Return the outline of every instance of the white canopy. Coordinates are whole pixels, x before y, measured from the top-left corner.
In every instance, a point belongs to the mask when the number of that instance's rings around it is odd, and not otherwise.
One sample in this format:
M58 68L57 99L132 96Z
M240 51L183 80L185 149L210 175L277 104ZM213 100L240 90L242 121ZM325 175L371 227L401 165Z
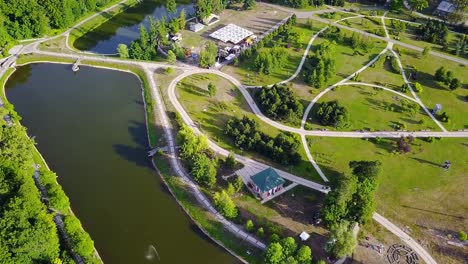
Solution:
M238 26L234 24L228 24L228 25L210 34L210 37L220 40L223 42L231 42L234 44L236 44L240 42L246 38L254 34L253 33L253 32Z
M305 241L310 238L310 235L307 233L303 231L300 235L299 235L302 241Z

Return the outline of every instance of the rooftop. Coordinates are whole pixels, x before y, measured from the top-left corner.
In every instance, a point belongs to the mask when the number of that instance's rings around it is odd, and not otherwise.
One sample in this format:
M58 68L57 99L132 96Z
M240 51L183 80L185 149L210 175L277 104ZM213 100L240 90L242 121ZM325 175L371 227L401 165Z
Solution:
M217 39L223 42L231 42L234 44L236 44L240 42L246 38L254 34L254 33L248 30L238 26L234 24L228 24L228 25L210 34L210 37Z
M254 183L262 192L266 192L280 185L285 183L285 180L281 177L278 174L273 168L270 167L266 169L252 176L251 175L251 179Z
M437 6L437 11L442 11L447 13L451 13L455 11L455 7L454 4L448 1L441 1L438 7Z

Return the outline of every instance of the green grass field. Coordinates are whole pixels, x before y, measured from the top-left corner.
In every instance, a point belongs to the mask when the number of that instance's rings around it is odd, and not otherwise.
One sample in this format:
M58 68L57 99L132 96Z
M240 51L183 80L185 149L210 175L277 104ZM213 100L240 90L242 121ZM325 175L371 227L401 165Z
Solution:
M367 83L371 83L383 86L397 90L405 83L401 74L394 73L391 69L390 62L386 60L381 66L376 64L374 67L370 67L360 73L358 79L363 82ZM381 58L378 60L383 60L386 58Z
M402 111L402 102L416 104L408 100L388 91L362 86L340 86L329 92L319 99L318 103L326 102L336 100L349 111L350 119L350 127L341 130L358 130L362 129L373 130L393 130L396 123L401 123L406 124L407 130L411 131L425 129L432 129L436 130L436 125L421 109L413 115ZM333 127L327 127L320 125L319 121L314 116L315 110L318 105L314 105L310 115L309 119L314 129L319 128L325 128L333 130ZM423 124L418 123L420 120L424 120ZM391 106L394 110L387 109Z
M369 18L365 17L363 18L357 17L359 18L352 18L341 21L339 24L358 29L374 34L383 36L384 34L383 27L382 27L380 18Z
M379 189L377 193L377 212L394 221L401 227L407 226L411 228L411 236L429 243L434 240L433 233L444 236L446 232L455 233L468 227L466 195L465 191L468 186L468 164L465 159L468 155L468 139L452 139L446 138L429 143L417 138L412 146L412 152L405 154L392 154L391 152L394 148L394 142L383 138L379 145L370 140L320 137L308 138L312 154L326 175L330 177L336 177L341 173L350 174L348 163L353 160L379 160L383 163ZM452 164L451 168L447 171L440 167L448 159ZM442 259L441 263L462 263L447 261L445 254L436 255ZM436 246L431 244L431 248Z
M186 78L179 83L177 87L177 95L181 103L187 112L191 117L200 127L203 132L220 146L228 150L247 156L305 178L320 182L322 181L308 160L302 147L299 149L302 159L298 165L294 166L285 167L275 163L265 157L253 152L240 151L234 144L230 138L223 134L223 129L227 121L233 117L238 117L247 116L258 121L260 130L271 136L276 136L279 132L279 130L264 123L255 115L251 111L247 103L242 95L233 84L221 77L214 75L204 75L198 74ZM208 95L207 87L210 82L214 83L218 89L216 96L211 99Z
M418 72L418 80L423 87L424 91L420 94L418 94L425 105L430 109L431 109L438 103L442 104L443 109L449 116L451 120L449 123L443 123L444 127L449 130L455 130L468 128L468 121L467 117L468 113L468 103L465 98L468 94L468 78L466 75L467 69L463 66L451 61L436 57L431 55L426 59L422 59L418 52L398 47L403 54L401 58L403 65L408 68L412 66L416 68ZM460 79L463 86L453 91L449 90L445 84L439 83L434 80L434 75L437 69L442 66L453 72L455 77Z

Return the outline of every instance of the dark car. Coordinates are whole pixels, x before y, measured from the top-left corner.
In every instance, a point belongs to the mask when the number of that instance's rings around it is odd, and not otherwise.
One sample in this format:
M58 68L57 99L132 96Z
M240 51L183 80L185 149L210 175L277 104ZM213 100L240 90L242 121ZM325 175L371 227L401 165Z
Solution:
M318 225L320 224L322 220L320 216L320 212L319 211L315 211L317 212L314 212L313 219L314 225Z

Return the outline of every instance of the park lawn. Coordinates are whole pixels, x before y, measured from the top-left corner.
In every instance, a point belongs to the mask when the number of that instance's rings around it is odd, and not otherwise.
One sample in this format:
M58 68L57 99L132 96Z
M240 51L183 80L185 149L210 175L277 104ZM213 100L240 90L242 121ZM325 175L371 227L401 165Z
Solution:
M377 192L377 212L383 215L401 227L407 226L411 228L410 235L417 239L424 240L425 244L430 243L430 248L435 249L439 248L436 244L438 239L431 235L432 231L445 237L449 234L455 234L460 230L464 230L468 225L466 195L465 191L468 186L468 164L465 159L468 155L468 139L445 138L429 143L423 140L416 139L412 147L412 152L405 154L392 154L395 142L383 138L380 145L363 139L316 137L308 138L313 156L326 175L335 177L342 173L350 174L348 163L353 160L380 160L382 164L382 170L380 178L380 186ZM439 166L446 160L451 161L452 166L447 172ZM429 252L439 258L448 258L437 250L433 250ZM440 263L464 263L460 259L456 262L443 261L439 259Z
M432 50L437 52L444 53L453 57L457 57L454 53L456 44L461 34L451 31L448 32L447 41L450 44L448 49L444 49L442 45L431 43L423 40L419 40L418 34L416 33L419 25L414 24L406 23L406 31L402 32L398 35L399 41L416 46L423 48L427 47L431 47ZM386 19L387 28L391 37L395 38L396 37L390 33L392 28L391 23L391 19ZM468 59L468 48L466 48L465 55L457 56L462 58Z
M385 34L383 27L382 27L380 18L379 18L357 17L356 18L352 18L341 21L339 24L358 29L374 34L382 36L386 35Z
M405 83L401 74L394 73L391 69L390 62L386 60L382 66L378 66L376 65L372 67L368 67L367 69L360 73L358 77L359 81L367 83L371 83L383 86L397 90ZM386 58L381 58L379 59L383 60Z
M196 74L183 79L177 86L176 92L180 102L189 115L206 135L220 146L226 149L254 159L305 178L319 182L323 182L308 160L301 143L299 146L299 152L301 156L301 160L298 165L286 167L276 163L265 157L258 154L253 151L243 151L238 149L229 137L224 134L223 130L228 120L234 117L242 118L244 115L257 121L259 125L259 130L273 137L275 137L280 131L260 120L256 115L251 112L250 108L242 95L234 85L224 78L210 74ZM218 90L216 96L211 99L208 95L207 87L210 82L216 85Z
M430 129L437 130L437 125L420 109L413 117L409 113L401 112L401 101L411 102L406 99L388 91L376 89L364 86L350 86L346 85L337 87L320 98L318 102L314 105L312 110L309 115L308 122L312 123L314 129L317 128L335 130L333 126L325 126L321 125L314 115L319 103L337 100L339 104L348 110L350 118L350 126L340 130L382 130L386 131L393 130L396 123L401 123L406 125L406 130L413 131L424 129ZM386 110L387 105L393 107L396 111ZM424 121L423 125L419 124L420 120Z
M231 75L232 75L246 85L258 85L256 86L270 85L287 79L295 73L299 65L305 50L310 40L315 33L322 29L325 25L319 22L313 21L313 29L309 29L306 25L306 20L302 19L303 20L298 20L297 24L293 27L295 30L303 33L302 44L302 49L287 48L289 55L287 63L284 67L276 69L269 75L259 74L253 70L254 56L244 61L240 62L239 66L228 65L222 68L222 71Z
M354 55L354 50L350 46L346 46L341 44L336 44L335 67L335 74L327 81L325 86L318 89L323 89L338 82L354 73L358 70L364 66L376 56L384 49L386 48L386 43L380 40L377 40L373 38L369 38L369 41L374 41L375 47L371 51L367 53L363 53ZM321 37L316 40L318 45L325 40ZM343 31L348 35L352 34L349 31L345 30ZM314 52L317 47L313 47ZM363 79L364 82L367 81Z
M468 103L465 98L468 94L468 77L466 77L466 67L463 66L451 61L430 55L427 59L421 59L419 52L398 47L403 54L401 57L402 63L407 68L411 66L415 67L418 72L418 80L424 88L423 92L418 95L426 106L427 108L431 109L438 103L442 104L442 111L447 113L451 120L449 123L442 123L447 130L455 130L468 128L468 121L467 117L468 113ZM460 79L462 86L454 91L449 90L446 85L436 82L433 77L437 69L442 66L453 72L455 77Z
M330 22L334 22L340 19L346 18L349 17L354 17L358 15L359 14L353 14L341 12L340 13L338 9L337 12L324 13L318 14L318 17L329 21Z

